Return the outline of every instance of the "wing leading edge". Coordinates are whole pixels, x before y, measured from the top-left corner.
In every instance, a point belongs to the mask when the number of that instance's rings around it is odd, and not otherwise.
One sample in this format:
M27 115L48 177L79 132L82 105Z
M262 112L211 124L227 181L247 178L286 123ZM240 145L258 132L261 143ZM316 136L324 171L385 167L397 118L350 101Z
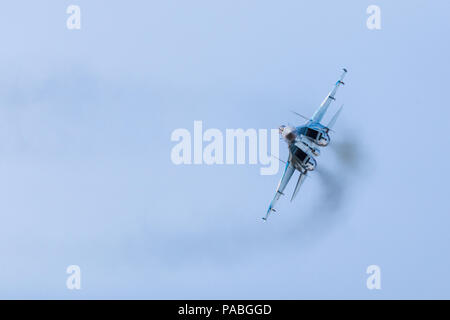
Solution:
M335 95L339 87L344 84L343 80L348 70L344 68L340 78L335 84L335 85L328 95L326 97L311 119L311 120L316 122L320 122L324 116L329 106L334 99L335 101Z
M283 195L283 192L291 178L295 170L294 165L293 167L289 160L286 164L285 170L281 179L278 185L275 196L274 197L270 204L267 212L263 220L267 220L268 216L273 212L271 211L276 212L275 208L274 208L281 195Z

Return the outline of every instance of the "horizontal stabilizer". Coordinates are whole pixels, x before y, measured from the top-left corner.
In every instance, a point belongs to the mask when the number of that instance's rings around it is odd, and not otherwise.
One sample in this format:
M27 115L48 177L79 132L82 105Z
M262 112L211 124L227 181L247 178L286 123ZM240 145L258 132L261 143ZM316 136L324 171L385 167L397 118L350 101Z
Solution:
M309 118L297 112L291 110L291 112L302 118L306 120L311 120Z

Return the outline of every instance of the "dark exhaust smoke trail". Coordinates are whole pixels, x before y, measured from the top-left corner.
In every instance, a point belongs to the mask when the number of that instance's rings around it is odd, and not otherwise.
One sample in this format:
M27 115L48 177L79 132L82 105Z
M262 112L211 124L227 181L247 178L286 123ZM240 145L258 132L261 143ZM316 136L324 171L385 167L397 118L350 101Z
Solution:
M318 193L308 201L300 198L299 201L303 201L303 205L300 206L302 212L298 212L299 218L289 231L289 234L294 237L297 244L304 245L309 245L315 240L319 240L332 230L339 223L346 219L348 213L345 209L347 203L352 201L352 192L361 177L361 172L364 166L365 160L360 142L354 138L356 136L348 132L341 134L339 140L332 141L325 151L333 154L334 161L320 162L317 168L312 175L318 183Z
M343 204L344 200L351 188L355 177L359 175L359 172L363 164L363 159L359 142L354 139L352 135L348 135L341 141L332 142L329 147L330 151L332 151L335 157L336 163L335 167L331 169L325 165L317 167L317 175L320 179L322 192L322 200L320 204L323 210L328 210L339 211Z
M163 235L159 238L160 246L148 247L148 251L156 251L159 259L164 263L175 268L191 264L199 260L210 263L217 263L221 265L237 264L263 252L279 252L280 248L297 251L310 247L324 239L343 221L348 217L347 204L352 202L352 191L358 183L365 161L361 148L361 144L350 134L340 134L339 140L332 141L323 151L329 158L319 158L319 165L315 171L311 173L310 181L304 185L297 198L280 214L284 216L282 220L271 220L267 222L269 228L265 228L263 223L255 213L255 226L240 226L239 220L234 221L228 228L213 227L213 231L206 231L187 233L180 232L169 237ZM154 243L155 239L150 240L143 243Z

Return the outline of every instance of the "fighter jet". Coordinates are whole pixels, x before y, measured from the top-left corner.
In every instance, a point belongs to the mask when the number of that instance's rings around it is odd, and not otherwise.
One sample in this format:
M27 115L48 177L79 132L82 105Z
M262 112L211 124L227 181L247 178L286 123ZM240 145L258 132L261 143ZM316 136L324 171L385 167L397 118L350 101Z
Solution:
M292 196L291 201L295 198L309 171L313 171L316 167L317 163L314 157L320 155L319 147L326 147L330 142L330 138L329 133L334 125L342 109L342 105L325 127L321 122L331 103L335 99L335 95L339 87L344 84L343 80L347 72L345 68L339 79L311 118L308 118L295 112L295 113L308 121L305 124L297 127L283 125L279 127L280 136L288 144L289 154L283 175L279 183L274 197L263 220L267 220L268 216L273 212L276 212L275 206L280 197L283 193L293 174L297 170L300 174Z

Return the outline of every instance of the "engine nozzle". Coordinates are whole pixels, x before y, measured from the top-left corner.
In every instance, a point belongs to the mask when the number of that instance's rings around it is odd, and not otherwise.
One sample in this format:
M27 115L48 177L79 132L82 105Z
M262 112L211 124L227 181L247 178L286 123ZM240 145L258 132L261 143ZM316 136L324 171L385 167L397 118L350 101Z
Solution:
M289 143L291 143L295 142L297 135L296 129L294 127L284 126L286 125L281 125L279 128L279 132L282 137Z
M328 145L330 142L330 138L328 134L326 133L322 133L320 137L320 138L317 143L318 145L323 147Z
M315 159L311 157L306 164L306 166L305 166L308 171L312 171L315 170L317 163Z

